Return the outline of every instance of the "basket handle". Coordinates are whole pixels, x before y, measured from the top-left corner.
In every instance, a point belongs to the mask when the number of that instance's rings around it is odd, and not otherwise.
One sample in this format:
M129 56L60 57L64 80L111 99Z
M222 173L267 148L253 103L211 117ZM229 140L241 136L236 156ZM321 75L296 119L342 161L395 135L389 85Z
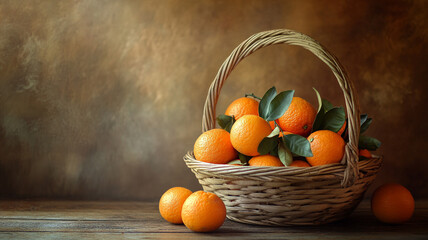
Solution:
M267 46L284 43L300 46L310 51L325 63L331 69L337 80L343 92L346 106L348 121L348 134L349 140L345 148L345 153L341 163L346 164L342 184L343 187L351 186L358 177L358 143L360 128L360 117L358 99L352 82L348 77L343 67L335 56L330 53L318 42L306 35L291 30L283 29L267 31L255 34L244 41L237 47L233 51L220 68L214 80L210 86L204 108L202 123L202 132L215 128L216 124L216 106L220 92L224 82L238 63L245 58L257 50Z

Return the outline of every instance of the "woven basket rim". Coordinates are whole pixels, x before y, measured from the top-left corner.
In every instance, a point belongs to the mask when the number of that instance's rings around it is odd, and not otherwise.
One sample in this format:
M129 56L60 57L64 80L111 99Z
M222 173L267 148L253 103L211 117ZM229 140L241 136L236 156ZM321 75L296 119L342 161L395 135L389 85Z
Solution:
M217 164L204 162L197 160L194 156L192 151L189 151L183 158L187 166L193 170L204 173L219 176L239 178L245 178L247 177L253 179L259 177L265 178L268 177L291 177L295 178L322 177L330 178L334 177L339 179L343 178L344 172L346 165L339 163L318 166L304 167L273 167L265 166L261 167L257 166L238 166L227 164ZM358 161L359 171L364 171L373 167L380 168L384 156L372 155L372 158Z

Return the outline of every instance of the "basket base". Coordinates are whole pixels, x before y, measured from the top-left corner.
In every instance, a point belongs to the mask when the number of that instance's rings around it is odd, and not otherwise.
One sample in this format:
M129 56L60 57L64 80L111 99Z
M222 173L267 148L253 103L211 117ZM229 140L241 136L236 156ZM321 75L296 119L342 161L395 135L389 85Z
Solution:
M345 210L339 214L337 213L334 215L327 215L323 218L317 219L319 220L309 221L304 217L299 222L299 219L287 217L272 217L268 219L257 219L257 215L253 215L254 220L246 218L236 217L228 213L226 217L230 220L241 223L246 224L254 225L271 226L279 226L277 227L286 226L314 226L327 224L343 220L349 217L353 211L358 205L360 201L351 209Z

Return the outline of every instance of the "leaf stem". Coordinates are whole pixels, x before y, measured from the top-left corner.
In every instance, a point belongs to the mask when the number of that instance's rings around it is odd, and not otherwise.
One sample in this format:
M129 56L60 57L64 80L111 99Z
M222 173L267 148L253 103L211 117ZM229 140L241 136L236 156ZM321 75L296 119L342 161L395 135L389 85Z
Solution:
M282 129L278 124L275 119L274 122L276 126L277 127L278 127L283 135L284 137L285 135Z
M245 94L245 97L248 97L249 96L259 100L261 100L261 98L256 96L254 93L250 93L252 94Z

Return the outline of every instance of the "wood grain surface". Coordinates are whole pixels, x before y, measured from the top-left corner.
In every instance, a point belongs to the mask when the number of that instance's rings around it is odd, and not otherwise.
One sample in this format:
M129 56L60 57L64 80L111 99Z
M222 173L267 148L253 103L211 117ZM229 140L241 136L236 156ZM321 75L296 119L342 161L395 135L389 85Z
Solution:
M378 222L370 212L370 206L368 201L363 202L348 219L342 221L321 226L289 227L270 227L242 224L227 220L220 229L212 233L193 233L183 225L173 225L162 219L158 211L156 202L98 202L76 201L36 201L0 201L0 238L5 239L11 238L18 239L137 239L143 238L170 239L215 239L222 237L229 239L360 239L427 239L428 235L428 200L417 201L415 213L410 221L401 225L388 225Z

